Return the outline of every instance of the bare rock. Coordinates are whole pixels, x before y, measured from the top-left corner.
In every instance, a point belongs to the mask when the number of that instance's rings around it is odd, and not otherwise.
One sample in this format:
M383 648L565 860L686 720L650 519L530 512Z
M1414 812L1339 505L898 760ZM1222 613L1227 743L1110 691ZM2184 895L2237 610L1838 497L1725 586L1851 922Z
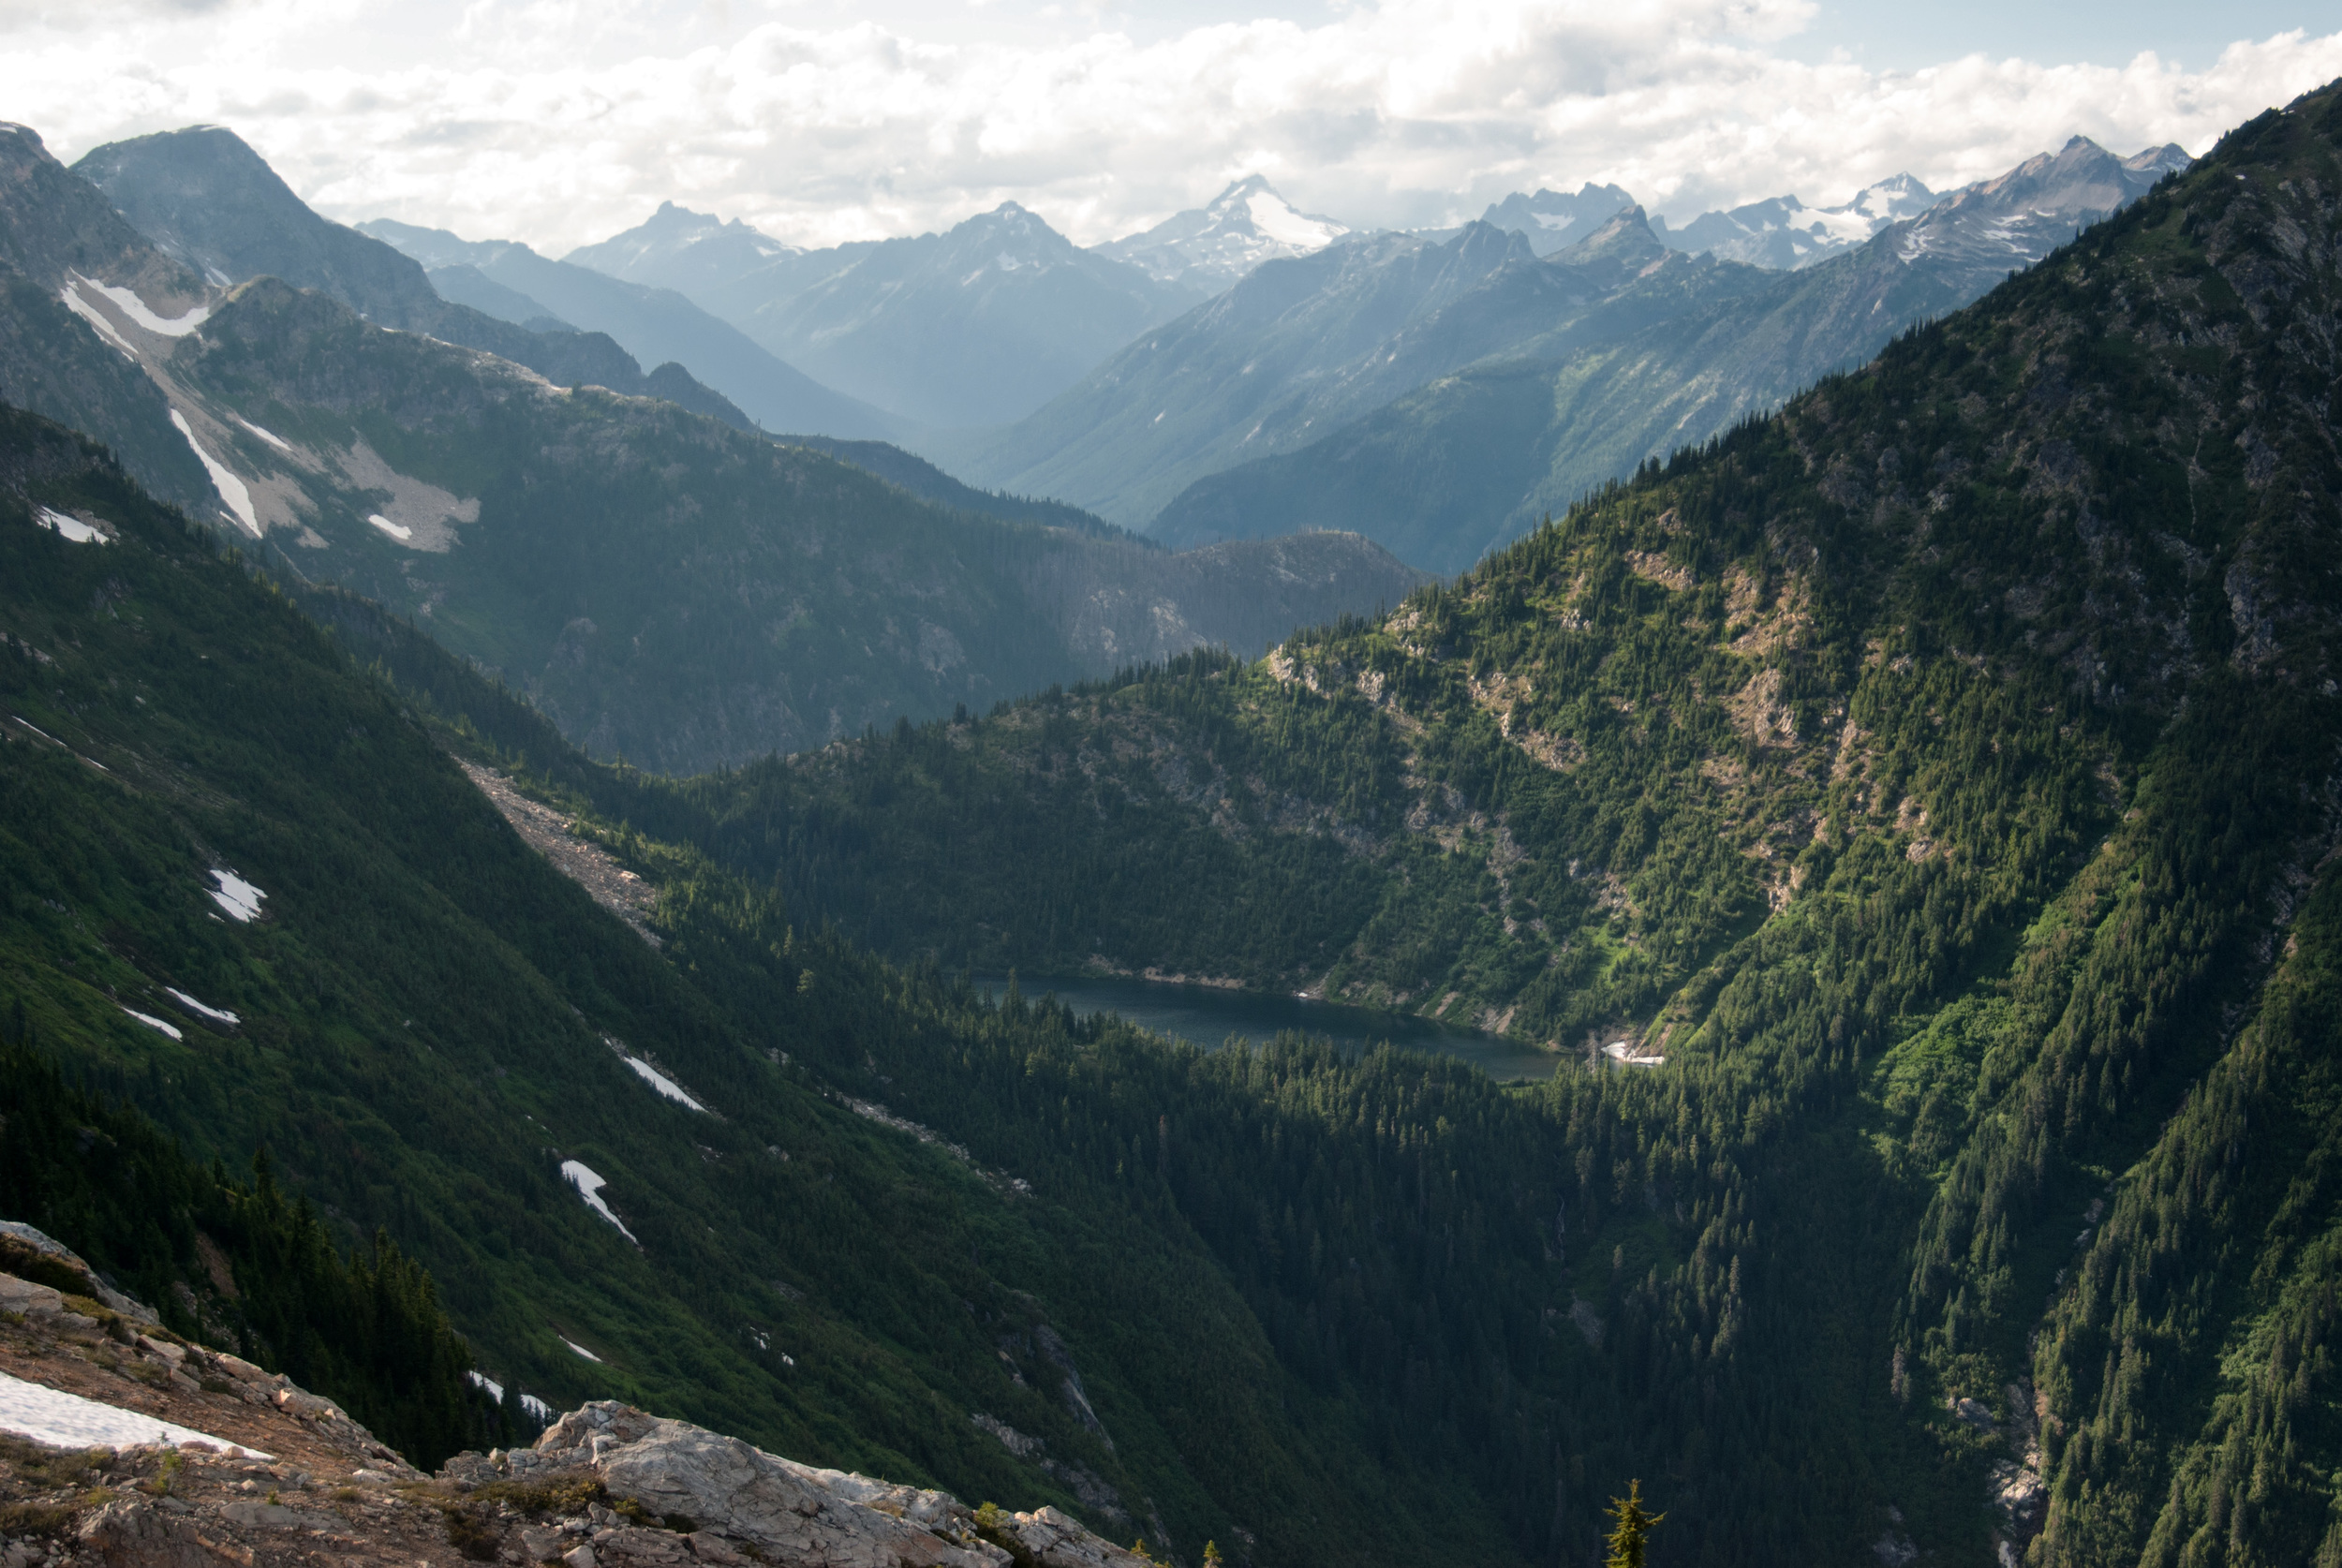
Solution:
M1020 1545L1046 1568L1140 1568L1148 1561L1128 1549L1117 1546L1085 1529L1079 1523L1053 1507L1045 1507L1033 1513L1015 1515L1009 1529Z
M1012 1553L978 1535L973 1511L948 1494L797 1463L687 1423L661 1419L614 1401L599 1401L566 1414L543 1434L534 1449L507 1457L515 1476L584 1467L592 1471L615 1497L631 1500L651 1516L690 1525L690 1534L627 1528L598 1531L591 1548L600 1568L693 1561L729 1565L750 1554L794 1568L1009 1568ZM1099 1537L1054 1508L1002 1517L1001 1526L1045 1568L1144 1568L1143 1559Z
M200 1544L194 1525L142 1497L127 1496L115 1499L82 1523L78 1535L82 1544L111 1568L216 1568L212 1558Z

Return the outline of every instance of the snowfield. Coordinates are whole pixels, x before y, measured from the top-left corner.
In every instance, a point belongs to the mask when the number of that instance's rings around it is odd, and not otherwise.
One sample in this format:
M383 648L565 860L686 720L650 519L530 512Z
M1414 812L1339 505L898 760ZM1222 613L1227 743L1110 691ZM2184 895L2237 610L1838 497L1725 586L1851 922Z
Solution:
M236 421L251 433L269 444L288 452L292 451L291 445L272 432L238 415Z
M41 526L57 533L71 542L105 544L110 541L107 535L95 527L80 520L44 506L37 510L36 521Z
M166 994L193 1013L219 1023L234 1026L241 1024L240 1016L230 1011L214 1009L183 991L173 987L165 987Z
M67 1448L123 1447L142 1444L176 1445L188 1442L203 1442L232 1456L268 1461L274 1457L210 1434L0 1373L0 1429L52 1446Z
M136 1021L163 1034L176 1042L185 1039L179 1028L160 1018L123 1006L121 1011Z
M227 870L215 867L211 873L217 885L209 896L239 923L248 923L259 915L261 902L267 895L256 886Z
M129 288L104 284L75 273L75 283L103 295L141 329L168 337L182 337L193 332L209 318L210 309L206 306L195 306L178 318L163 318L149 308L139 295Z
M600 1190L607 1185L606 1180L580 1161L570 1160L562 1162L560 1169L562 1176L577 1189L586 1204L615 1228L630 1241L638 1241L600 1195ZM588 1359L599 1359L581 1350L580 1354L588 1354Z
M526 1412L535 1419L550 1422L555 1414L548 1403L535 1396L524 1392L519 1395L519 1401ZM501 1403L505 1396L505 1386L487 1377L476 1369L469 1369L466 1375L473 1384L488 1393L492 1398Z
M239 523L258 539L263 534L245 481L215 459L199 441L184 414L174 407L170 414L171 421L202 464L226 506Z
M67 309L86 322L115 348L136 363L136 353L106 318L79 295L69 283L59 297Z
M632 1056L624 1056L622 1059L660 1095L682 1104L693 1111L704 1114L706 1109L677 1084L643 1059Z
M395 524L380 514L368 514L366 521L375 527L402 541L411 540L413 531L411 527Z

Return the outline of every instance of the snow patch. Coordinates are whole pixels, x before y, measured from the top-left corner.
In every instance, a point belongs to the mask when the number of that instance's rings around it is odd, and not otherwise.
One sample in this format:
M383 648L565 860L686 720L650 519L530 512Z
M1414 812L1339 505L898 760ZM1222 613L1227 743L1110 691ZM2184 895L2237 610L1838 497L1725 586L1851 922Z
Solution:
M676 1083L642 1058L624 1055L621 1058L660 1095L697 1112L705 1113L706 1107L693 1098Z
M82 319L123 354L136 362L136 353L105 317L79 296L72 285L68 284L59 297L68 310Z
M215 867L210 872L218 886L209 895L224 910L240 923L248 923L259 915L261 901L267 896L262 890L227 870Z
M600 1364L602 1359L586 1348L574 1341L561 1336L564 1344L577 1355L591 1362Z
M57 533L71 542L103 544L109 542L108 536L90 525L44 506L37 509L35 521L41 526Z
M109 300L135 323L145 330L163 336L181 337L192 333L206 320L211 313L208 306L197 305L176 318L164 318L154 313L137 294L129 288L107 285L77 274L73 275L79 285L95 290Z
M562 1161L560 1168L561 1176L577 1189L586 1204L633 1242L637 1240L600 1195L600 1190L607 1185L606 1180L580 1161L571 1160ZM579 1354L587 1355L588 1359L600 1359L580 1349Z
M176 1445L197 1442L208 1444L231 1456L270 1462L274 1457L223 1438L0 1373L0 1429L49 1445L67 1448L126 1447L143 1444Z
M183 413L174 407L170 415L172 423L183 435L206 469L215 488L234 518L258 539L263 532L258 521L248 489L244 481L215 460L201 445Z
M184 1037L180 1029L164 1020L123 1006L120 1010L133 1019L165 1035L175 1042L182 1041Z
M548 1403L535 1396L523 1392L518 1396L521 1406L533 1419L549 1422L555 1413ZM467 1377L473 1384L488 1393L492 1398L501 1404L505 1396L504 1386L475 1369L467 1369Z
M393 523L378 513L368 514L366 521L375 527L403 541L411 540L413 533L412 528Z
M282 451L289 452L292 451L291 445L272 432L240 416L236 416L237 422L251 433Z
M1349 231L1344 226L1307 217L1269 190L1256 190L1247 200L1247 210L1253 227L1262 236L1280 244L1308 250L1319 249Z
M237 1026L242 1022L234 1012L212 1008L185 992L173 987L165 987L166 993L180 1004L197 1014L229 1026Z

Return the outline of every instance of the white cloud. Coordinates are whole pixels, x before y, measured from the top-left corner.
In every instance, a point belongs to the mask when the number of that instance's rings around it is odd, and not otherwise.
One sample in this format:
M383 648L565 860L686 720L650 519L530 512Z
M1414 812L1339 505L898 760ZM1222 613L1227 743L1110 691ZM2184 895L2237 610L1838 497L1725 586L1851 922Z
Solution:
M1084 242L1112 237L1208 197L1226 180L1258 169L1304 206L1362 224L1421 225L1469 214L1510 189L1612 179L1671 214L1789 190L1823 201L1905 169L1938 188L1996 172L2078 132L2125 153L2172 140L2201 153L2227 127L2342 74L2342 33L2241 41L2194 74L2144 54L2119 67L1970 57L1907 74L1786 58L1775 48L1811 18L1810 0L1378 0L1297 21L1272 16L1137 34L1036 5L939 11L940 0L902 0L882 22L837 3L581 5L574 1L225 0L195 9L163 0L102 0L91 10L0 7L0 91L67 157L108 139L203 120L231 126L321 209L343 217L388 215L562 250L632 224L664 199L749 220L793 243L821 244L935 228L1014 198Z

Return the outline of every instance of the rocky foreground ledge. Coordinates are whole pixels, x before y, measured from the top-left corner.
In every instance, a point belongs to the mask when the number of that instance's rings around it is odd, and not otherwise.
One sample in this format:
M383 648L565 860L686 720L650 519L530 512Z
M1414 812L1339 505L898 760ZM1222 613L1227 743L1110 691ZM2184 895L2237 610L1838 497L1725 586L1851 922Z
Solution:
M337 1563L365 1568L454 1568L467 1562L557 1563L567 1568L763 1563L803 1568L1148 1568L1146 1559L1104 1541L1058 1511L972 1510L949 1495L799 1464L704 1428L605 1400L564 1414L530 1450L459 1455L433 1477L415 1471L330 1402L246 1363L182 1341L128 1300L64 1291L0 1272L0 1568L271 1568ZM84 1446L61 1433L111 1430L169 1441L111 1441Z

